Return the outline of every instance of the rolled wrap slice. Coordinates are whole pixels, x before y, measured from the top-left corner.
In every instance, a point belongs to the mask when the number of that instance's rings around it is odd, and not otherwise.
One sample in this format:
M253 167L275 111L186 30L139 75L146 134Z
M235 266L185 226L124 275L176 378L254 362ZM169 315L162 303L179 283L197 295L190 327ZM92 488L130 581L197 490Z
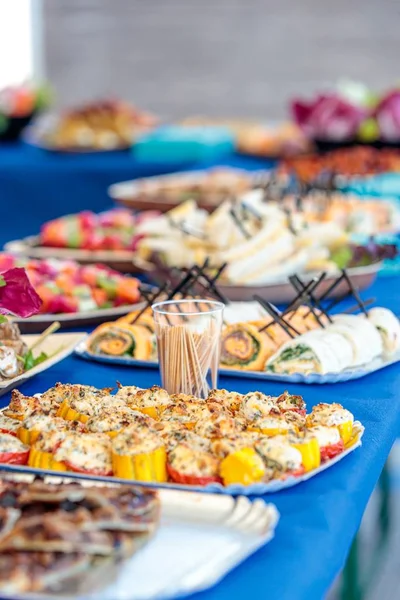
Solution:
M333 324L328 328L332 331L339 333L349 341L353 348L353 360L351 366L354 367L368 363L383 352L383 345L381 337L376 328L364 315L340 315L333 316Z
M259 332L255 326L245 323L237 323L224 328L222 335L220 364L224 367L241 369L246 370L262 370L265 364L267 358L273 354L276 348L273 342L264 334Z
M267 360L265 370L270 372L291 374L296 373L318 373L322 374L330 372L339 372L343 367L343 361L337 354L336 348L331 347L328 339L318 331L313 331L302 335L286 343L271 357Z
M386 308L380 307L375 307L368 311L368 319L371 321L378 331L381 337L385 352L389 354L393 353L400 348L400 322L393 312Z
M94 354L100 355L117 356L129 356L141 360L148 360L151 354L152 345L150 332L144 327L136 325L131 325L124 323L105 323L96 329L91 335L87 343L88 350Z

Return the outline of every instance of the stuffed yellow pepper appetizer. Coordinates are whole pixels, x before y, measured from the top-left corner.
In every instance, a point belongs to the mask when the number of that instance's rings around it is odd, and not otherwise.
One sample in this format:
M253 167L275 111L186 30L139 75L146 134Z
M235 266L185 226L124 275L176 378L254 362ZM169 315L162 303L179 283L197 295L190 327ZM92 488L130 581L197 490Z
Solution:
M133 425L125 429L112 439L112 463L114 475L121 478L141 481L158 482L163 482L167 481L166 465L166 451L163 439L157 433L150 430L139 430Z

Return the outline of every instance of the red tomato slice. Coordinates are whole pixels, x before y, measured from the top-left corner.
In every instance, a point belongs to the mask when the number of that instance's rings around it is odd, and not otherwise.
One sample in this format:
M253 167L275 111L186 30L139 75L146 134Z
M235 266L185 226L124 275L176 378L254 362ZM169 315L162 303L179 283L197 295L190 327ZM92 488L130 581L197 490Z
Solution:
M110 476L113 474L111 470L107 472L100 469L85 469L78 467L77 467L68 461L64 460L66 461L63 461L68 470L78 473L83 474L98 476Z
M190 485L205 486L211 483L222 483L222 479L217 476L206 476L202 477L180 473L168 464L167 465L167 471L170 477L174 482L186 485Z
M299 477L305 474L305 468L302 466L296 470L288 471L282 475L283 476L279 478L282 480L284 480L288 478L289 477Z
M320 449L321 459L322 462L326 461L333 458L339 454L344 451L344 443L342 439L340 441L335 444L332 444L328 446L323 447Z
M27 464L29 455L30 449L25 451L13 452L0 452L0 463L6 464L10 464L23 465Z
M290 408L288 409L280 409L281 413L290 412L294 412L302 416L306 416L306 409L294 408Z
M0 433L3 433L11 435L15 437L17 437L17 435L16 431L9 430L6 428L0 428Z

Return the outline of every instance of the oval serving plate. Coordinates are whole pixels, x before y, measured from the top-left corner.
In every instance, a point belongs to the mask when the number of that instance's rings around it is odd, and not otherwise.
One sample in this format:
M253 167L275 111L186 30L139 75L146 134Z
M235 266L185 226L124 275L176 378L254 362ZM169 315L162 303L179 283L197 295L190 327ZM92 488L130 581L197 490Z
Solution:
M99 476L95 476L67 471L68 472L60 472L30 467L26 465L22 466L7 464L1 464L1 470L7 472L28 473L41 476L46 475L82 480L100 481L106 483L116 483L128 485L139 485L143 487L172 489L208 493L218 493L232 495L242 495L246 496L253 495L263 495L267 493L274 493L297 485L317 475L333 466L347 456L357 448L362 445L362 439L364 432L364 427L360 422L354 421L354 434L343 452L334 458L329 460L319 467L301 476L297 477L290 476L285 479L257 483L246 486L241 484L232 484L228 486L224 486L219 483L214 483L203 486L188 485L172 483L167 483L147 482L118 478L111 476L107 477Z
M300 373L290 374L278 374L270 372L258 371L247 371L236 369L226 369L220 368L218 372L220 376L247 379L255 379L267 381L277 381L291 383L320 384L327 384L338 383L361 378L387 367L400 362L400 351L398 351L390 357L378 357L369 363L356 369L347 369L337 373L328 373L324 374L314 373L305 375ZM115 357L103 355L96 355L88 351L85 340L75 347L75 352L80 358L105 364L128 366L134 366L152 368L158 368L158 362L154 361L146 361L125 357Z
M238 285L225 283L218 281L217 285L222 294L230 301L253 301L255 295L261 296L265 300L275 304L289 304L297 295L293 287L288 281L286 276L284 281L276 281L268 284L256 285ZM378 274L383 268L382 262L378 262L367 266L348 268L347 272L353 283L356 288L361 291L369 287L375 280ZM163 281L170 277L170 271L163 266L160 260L155 256L154 261L146 261L142 259L134 258L133 260L136 267L154 277L158 282ZM318 294L314 293L316 297L323 294L337 278L338 274L327 275L318 287ZM333 291L327 298L334 298L343 296L347 289L347 285L343 280ZM300 274L305 282L311 280L317 273L308 272Z
M81 264L86 264L101 263L115 270L125 273L138 273L143 272L141 268L133 263L133 252L130 250L88 250L68 248L61 248L42 246L39 243L39 235L34 235L18 240L11 241L5 244L4 251L21 256L37 259L46 259L73 260Z

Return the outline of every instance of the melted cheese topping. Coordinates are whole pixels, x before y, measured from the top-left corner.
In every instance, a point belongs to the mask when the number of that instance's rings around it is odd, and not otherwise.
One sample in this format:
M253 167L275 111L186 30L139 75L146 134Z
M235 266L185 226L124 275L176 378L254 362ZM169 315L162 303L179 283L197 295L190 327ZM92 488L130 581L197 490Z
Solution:
M10 418L2 414L0 414L0 429L16 432L19 427L21 426L21 422L18 420Z
M140 434L136 429L126 428L112 440L112 449L114 453L121 455L128 455L133 456L138 454L149 453L163 446L165 442L158 435L150 431L143 432Z
M229 437L217 439L211 442L211 447L212 451L218 458L223 459L229 454L244 448L253 448L255 443L259 438L259 434L255 432L242 432L241 434L234 437Z
M335 427L319 426L309 428L309 433L315 436L317 440L320 447L324 447L336 444L340 442L340 435L338 429Z
M111 452L111 443L109 438L100 434L87 434L83 436L71 433L66 436L57 449L54 455L57 461L66 461L76 468L87 470L99 470L106 473L112 471Z
M138 391L136 395L130 400L129 404L132 406L136 406L145 408L150 407L168 407L171 403L171 399L167 391L163 389L158 386L154 386L148 389Z
M0 433L0 453L13 452L24 452L30 449L29 447L22 443L19 439L12 435L3 433Z
M209 438L232 436L238 433L241 428L239 423L233 418L217 414L207 418L203 418L198 421L195 427L195 431L198 435Z
M276 410L276 405L274 399L259 392L254 392L246 395L242 400L240 407L240 411L249 422L254 422L268 416L272 411Z
M46 415L39 413L34 413L31 415L22 422L22 427L23 427L29 430L34 430L38 431L45 432L63 429L65 428L65 422L63 419Z
M194 449L184 444L179 444L173 451L169 453L168 458L172 468L182 474L200 477L214 476L218 475L219 461L211 454Z
M295 409L304 410L306 409L306 404L301 396L297 396L289 394L288 392L284 392L282 395L276 398L276 403L280 411L286 411Z
M235 392L229 392L224 389L219 390L211 390L208 396L208 400L215 400L219 402L229 409L235 411L239 406L243 398L242 394Z
M166 439L167 451L171 451L179 444L183 443L193 449L204 451L210 451L211 441L207 439L190 431L185 428L181 430L170 433Z
M354 422L354 417L351 412L344 408L338 403L329 404L321 403L314 407L309 419L310 423L315 424L319 424L327 426L336 426L348 422Z
M277 467L285 471L290 471L299 469L302 465L302 456L299 451L288 444L286 438L279 436L272 438L264 438L256 443L256 449L262 457L268 466Z
M257 428L264 430L278 429L288 431L292 428L292 425L285 420L287 419L277 416L278 417L272 416L259 420L256 424Z
M146 418L146 415L130 409L126 407L120 408L116 411L113 407L105 407L99 414L92 417L86 422L86 427L89 432L98 433L117 431L135 423L140 427L146 428L150 426L152 422L152 418Z
M184 423L191 423L196 422L203 417L210 416L210 412L208 409L206 404L201 402L190 402L188 403L180 402L173 405L165 410L162 415L162 420L169 420L178 421Z
M139 390L142 389L136 386L121 386L118 391L116 395L116 397L118 397L124 400L129 400L136 395Z

